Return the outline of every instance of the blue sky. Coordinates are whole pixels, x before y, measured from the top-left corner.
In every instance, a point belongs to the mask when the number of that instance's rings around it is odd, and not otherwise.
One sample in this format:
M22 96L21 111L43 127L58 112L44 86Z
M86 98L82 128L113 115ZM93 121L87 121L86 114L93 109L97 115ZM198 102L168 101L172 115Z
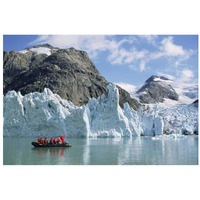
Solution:
M175 80L179 80L185 82L197 84L198 82L198 35L4 35L4 50L10 51L11 50L23 50L24 48L39 44L48 43L55 47L65 48L74 47L74 48L87 51L91 60L92 60L102 75L110 82L119 83L127 87L131 86L133 90L135 86L141 86L147 78L148 79L151 75L162 75Z

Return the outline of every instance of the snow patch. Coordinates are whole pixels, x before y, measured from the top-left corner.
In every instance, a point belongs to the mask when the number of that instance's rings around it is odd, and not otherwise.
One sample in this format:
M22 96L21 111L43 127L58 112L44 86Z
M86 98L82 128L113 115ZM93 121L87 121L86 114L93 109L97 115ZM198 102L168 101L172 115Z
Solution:
M20 53L21 53L25 54L29 52L29 51L25 49L26 50L17 51Z
M33 52L36 52L38 54L47 54L48 56L51 55L51 49L46 47L36 47L38 48L33 48L29 49Z
M49 56L50 54L51 56L51 51L53 51L49 48L45 47L39 47L35 48L31 48L28 50L26 49L18 52L25 54L31 51L34 52L36 52L38 54L45 54Z

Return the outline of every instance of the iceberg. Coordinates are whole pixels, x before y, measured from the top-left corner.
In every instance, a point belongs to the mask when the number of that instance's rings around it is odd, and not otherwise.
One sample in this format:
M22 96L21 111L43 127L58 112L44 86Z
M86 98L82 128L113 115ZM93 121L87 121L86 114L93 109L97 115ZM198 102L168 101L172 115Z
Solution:
M107 97L103 94L96 99L92 97L87 104L81 107L76 106L71 102L63 99L58 95L54 93L46 87L42 93L37 92L26 94L24 97L20 92L10 91L4 96L3 104L4 120L4 136L19 136L24 137L33 136L37 137L41 136L44 137L59 136L64 133L67 137L124 137L147 136L162 136L164 132L183 134L185 132L192 134L193 132L198 130L198 109L192 105L182 105L182 107L168 109L159 105L142 106L136 111L131 108L128 103L125 103L123 110L119 105L119 92L117 88L114 84L110 84L107 86L109 91Z

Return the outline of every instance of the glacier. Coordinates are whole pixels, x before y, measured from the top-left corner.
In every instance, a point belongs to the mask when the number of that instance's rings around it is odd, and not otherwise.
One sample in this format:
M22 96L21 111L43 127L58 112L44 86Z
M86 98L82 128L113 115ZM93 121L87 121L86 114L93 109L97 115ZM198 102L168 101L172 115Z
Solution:
M192 105L179 105L172 108L168 108L158 105L146 105L142 106L136 111L129 107L129 103L125 103L123 110L119 105L119 92L117 88L114 84L108 84L108 96L102 95L96 99L92 97L85 106L80 107L76 106L71 102L63 99L58 95L54 93L46 87L42 93L36 92L27 94L23 96L20 92L10 91L3 97L3 116L4 121L3 123L4 135L9 137L14 136L28 137L29 136L55 137L64 134L68 137L124 137L147 136L161 136L165 133L182 135L183 133L192 134L198 131L198 108Z

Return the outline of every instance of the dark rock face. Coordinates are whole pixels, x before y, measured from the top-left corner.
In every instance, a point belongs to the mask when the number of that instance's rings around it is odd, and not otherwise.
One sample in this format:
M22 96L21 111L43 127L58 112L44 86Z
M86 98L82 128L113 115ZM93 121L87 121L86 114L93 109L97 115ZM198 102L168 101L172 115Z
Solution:
M3 55L4 60L3 63L3 70L4 84L4 88L11 83L14 77L24 71L25 71L29 69L29 63L30 55L25 55L15 51L11 51L9 52L4 52Z
M90 60L86 52L77 50L73 48L67 49L55 49L51 48L53 53L49 56L45 54L38 54L34 52L29 52L24 54L16 52L10 56L10 52L5 52L4 61L5 59L4 72L4 81L6 81L4 85L4 94L11 90L20 91L24 95L31 92L42 92L44 88L48 88L52 90L52 92L57 94L61 96L61 98L68 100L79 106L86 104L91 97L97 98L104 93L107 95L108 91L107 86L109 84L103 76L99 72L94 65ZM128 92L119 87L118 86L120 95L120 106L122 107L124 102L128 102L131 107L137 110L140 105L137 101L131 98ZM17 55L17 59L18 58L16 62L11 62ZM13 69L15 72L11 73Z
M160 76L162 77L155 76L151 76L145 83L142 87L142 88L137 91L137 94L139 94L139 98L142 104L143 103L148 103L146 104L152 103L156 103L163 102L164 100L164 98L168 98L172 100L176 100L176 102L179 98L179 96L176 92L172 87L172 86L166 83L165 80L169 80L167 78Z
M3 54L3 75L4 81L3 79L4 89L4 94L7 87L7 86L11 84L14 78L21 73L26 71L30 69L30 68L32 69L41 63L47 56L46 54L38 54L29 50L26 54L15 51L9 51L11 52L4 51Z

